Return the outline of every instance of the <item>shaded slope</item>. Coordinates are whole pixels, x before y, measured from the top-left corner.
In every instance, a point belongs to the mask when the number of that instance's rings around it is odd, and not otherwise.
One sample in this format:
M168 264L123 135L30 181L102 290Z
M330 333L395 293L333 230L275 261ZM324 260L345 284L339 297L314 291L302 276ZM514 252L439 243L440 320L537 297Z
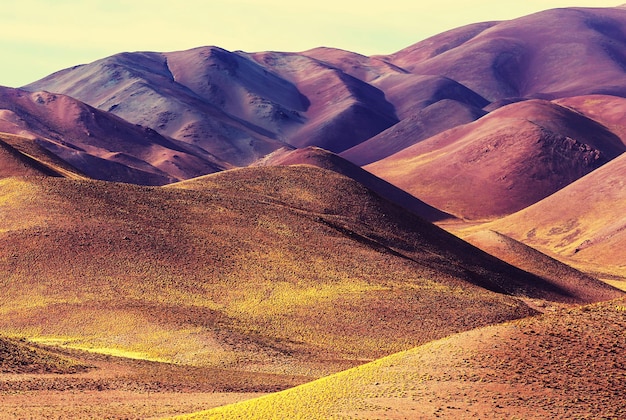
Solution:
M455 237L380 198L349 178L313 166L255 168L225 172L163 188L50 178L0 180L0 271L3 275L0 331L74 347L153 360L258 372L300 374L315 377L455 332L536 313L510 294L573 303L582 299L490 257Z
M590 301L605 301L621 297L624 293L596 279L550 257L518 241L494 231L486 230L474 231L470 228L468 231L459 233L462 238L477 247L496 257L528 272L532 273L551 282L568 291L573 295L580 296Z
M142 184L163 184L223 169L224 165L210 156L203 156L188 148L158 134L153 130L133 125L111 114L100 111L67 96L40 92L32 93L17 89L0 88L0 131L11 133L32 138L39 148L44 148L91 178Z
M625 300L613 301L489 327L456 335L288 390L264 397L179 418L209 419L238 418L254 419L303 417L317 419L351 416L362 418L389 418L476 417L494 419L517 417L533 419L577 417L604 418L620 418L626 414L624 375L626 359L622 334L626 327Z
M625 96L626 77L624 73L624 49L626 45L626 9L618 8L573 8L549 10L509 21L470 25L430 38L389 56L381 58L417 74L428 74L448 77L466 86L491 101L513 97L534 97L551 98L599 93Z
M430 206L400 189L336 155L320 148L309 147L302 149L297 149L293 151L280 150L269 155L256 164L260 166L297 165L311 165L336 172L352 179L358 182L385 199L396 204L429 221L440 221L454 217Z
M82 365L74 360L28 344L24 341L0 337L0 374L5 373L37 373L41 374L46 373L67 374L81 372L89 369L88 366Z
M366 165L383 159L428 138L454 127L472 122L485 115L484 111L450 99L444 99L426 107L408 116L398 123L377 135L341 153L341 156L358 165Z
M597 121L619 136L622 141L626 144L626 123L623 118L626 111L626 98L607 95L584 95L586 96L569 97L552 101L561 106L567 107L579 112L587 117Z
M626 205L626 188L624 188L624 177L626 173L626 156L623 155L560 191L530 207L501 220L493 222L489 227L567 261L586 270L591 270L609 274L626 275L626 254L623 245L625 239L626 227L623 210Z
M482 108L488 105L488 101L473 91L453 80L445 77L429 75L403 74L390 73L372 82L375 86L383 91L387 100L393 104L400 119L404 119L429 106L445 100L452 100L468 106L468 108Z
M621 140L602 125L575 112L546 101L530 100L505 106L472 123L457 127L414 145L384 159L367 166L366 169L434 206L459 217L474 219L487 218L509 214L535 203L602 165L626 150Z
M61 174L48 166L45 165L33 158L21 152L6 141L16 137L0 133L0 178L16 176L61 176Z
M32 175L55 176L60 176L77 179L85 178L84 174L76 168L72 166L41 145L36 139L5 133L0 133L0 140L7 151L7 156L10 160L5 163L5 176L25 176ZM17 158L18 161L17 166L18 170L16 173L9 168L16 164L9 161Z
M386 99L382 91L344 72L338 68L304 55L293 53L266 52L251 54L250 57L264 67L294 84L310 102L310 106L305 113L308 123L286 141L296 147L316 146L338 153L351 147L365 140L398 122L394 108Z

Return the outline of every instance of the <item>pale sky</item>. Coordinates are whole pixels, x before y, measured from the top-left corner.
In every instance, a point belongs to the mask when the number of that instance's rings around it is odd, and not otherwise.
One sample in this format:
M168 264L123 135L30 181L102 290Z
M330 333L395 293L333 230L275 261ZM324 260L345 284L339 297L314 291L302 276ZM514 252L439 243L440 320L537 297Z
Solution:
M0 85L18 87L39 79L57 70L90 62L122 51L173 51L208 45L215 45L233 51L301 51L319 46L336 47L367 55L392 53L435 34L466 24L485 21L511 19L549 8L576 6L597 7L617 6L621 1L585 0L530 0L518 1L496 0L356 0L257 0L4 0L0 10Z

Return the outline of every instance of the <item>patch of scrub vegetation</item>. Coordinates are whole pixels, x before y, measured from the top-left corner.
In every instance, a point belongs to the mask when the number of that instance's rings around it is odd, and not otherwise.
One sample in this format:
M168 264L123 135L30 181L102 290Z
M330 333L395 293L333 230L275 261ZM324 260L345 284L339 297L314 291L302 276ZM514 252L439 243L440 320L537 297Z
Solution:
M0 372L5 373L47 373L68 374L82 372L90 368L67 357L62 356L28 343L24 340L11 338L4 338L0 337Z

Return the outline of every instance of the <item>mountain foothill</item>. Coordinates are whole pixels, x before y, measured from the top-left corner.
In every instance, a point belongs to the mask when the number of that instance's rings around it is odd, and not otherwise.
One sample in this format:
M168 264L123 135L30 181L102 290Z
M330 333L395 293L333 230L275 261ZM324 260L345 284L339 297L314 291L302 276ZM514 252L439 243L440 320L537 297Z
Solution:
M508 21L476 23L441 33L389 55L368 56L325 46L302 52L243 52L208 46L174 52L126 52L62 70L20 88L0 88L0 418L311 418L550 417L620 418L626 415L624 326L626 263L626 8L556 8Z

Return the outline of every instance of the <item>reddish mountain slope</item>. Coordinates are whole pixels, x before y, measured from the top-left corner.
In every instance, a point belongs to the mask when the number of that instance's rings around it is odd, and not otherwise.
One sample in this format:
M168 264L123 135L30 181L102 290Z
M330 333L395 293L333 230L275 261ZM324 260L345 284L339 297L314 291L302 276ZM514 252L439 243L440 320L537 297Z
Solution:
M45 90L67 94L100 109L110 111L131 122L152 128L161 133L194 145L234 165L245 165L289 143L297 146L318 145L334 151L341 151L387 128L397 121L394 110L379 90L331 66L306 56L286 53L247 54L239 52L232 53L216 47L203 47L174 53L128 53L120 54L86 65L64 70L27 86L27 90Z
M588 117L597 121L619 136L623 143L626 144L626 122L624 118L626 114L626 98L606 95L586 95L582 96L564 98L552 101L555 103L574 110Z
M332 48L320 47L299 53L303 55L319 61L329 66L339 69L346 74L367 83L370 83L382 77L400 74L407 74L407 71L384 60L376 57L369 57L356 53Z
M472 25L430 38L389 56L381 58L417 74L428 74L448 77L466 86L491 101L509 97L536 97L551 98L599 93L625 96L626 76L624 69L626 65L626 8L569 8L549 10L510 21Z
M459 217L474 219L488 218L509 214L535 203L621 154L626 148L617 136L598 123L572 111L546 101L532 100L509 105L495 111L475 122L449 130L366 167L366 169L434 206Z
M626 240L626 221L623 210L626 205L626 188L624 184L626 175L626 155L622 155L614 160L547 198L534 205L490 225L493 229L567 261L586 270L626 276L626 251L623 245Z
M41 147L46 149L86 175L92 178L141 184L163 184L223 169L225 165L210 156L204 156L187 146L164 137L149 129L133 125L113 115L98 110L67 96L42 92L33 93L16 89L0 88L0 131L29 137Z
M158 53L123 53L100 60L90 64L63 70L27 86L27 90L44 90L66 94L105 111L109 111L131 123L149 127L161 133L194 145L204 152L237 164L245 164L281 146L281 142L268 137L271 133L250 123L232 117L222 110L220 100L222 86L218 85L215 98L218 103L212 103L182 84L177 83L168 65L168 56ZM195 49L184 55L174 55L173 62L182 61L181 67L190 66L197 60L206 60L209 68L219 76L226 74L225 79L232 83L228 76L230 62L223 62L232 55L219 49ZM183 78L189 83L193 83L183 73ZM236 101L243 98L237 96Z
M382 91L342 71L338 68L305 55L290 53L267 52L251 54L250 57L267 69L294 83L311 104L306 114L308 123L291 137L287 142L297 147L318 146L337 153L347 149L369 138L398 122L394 108L386 99Z

